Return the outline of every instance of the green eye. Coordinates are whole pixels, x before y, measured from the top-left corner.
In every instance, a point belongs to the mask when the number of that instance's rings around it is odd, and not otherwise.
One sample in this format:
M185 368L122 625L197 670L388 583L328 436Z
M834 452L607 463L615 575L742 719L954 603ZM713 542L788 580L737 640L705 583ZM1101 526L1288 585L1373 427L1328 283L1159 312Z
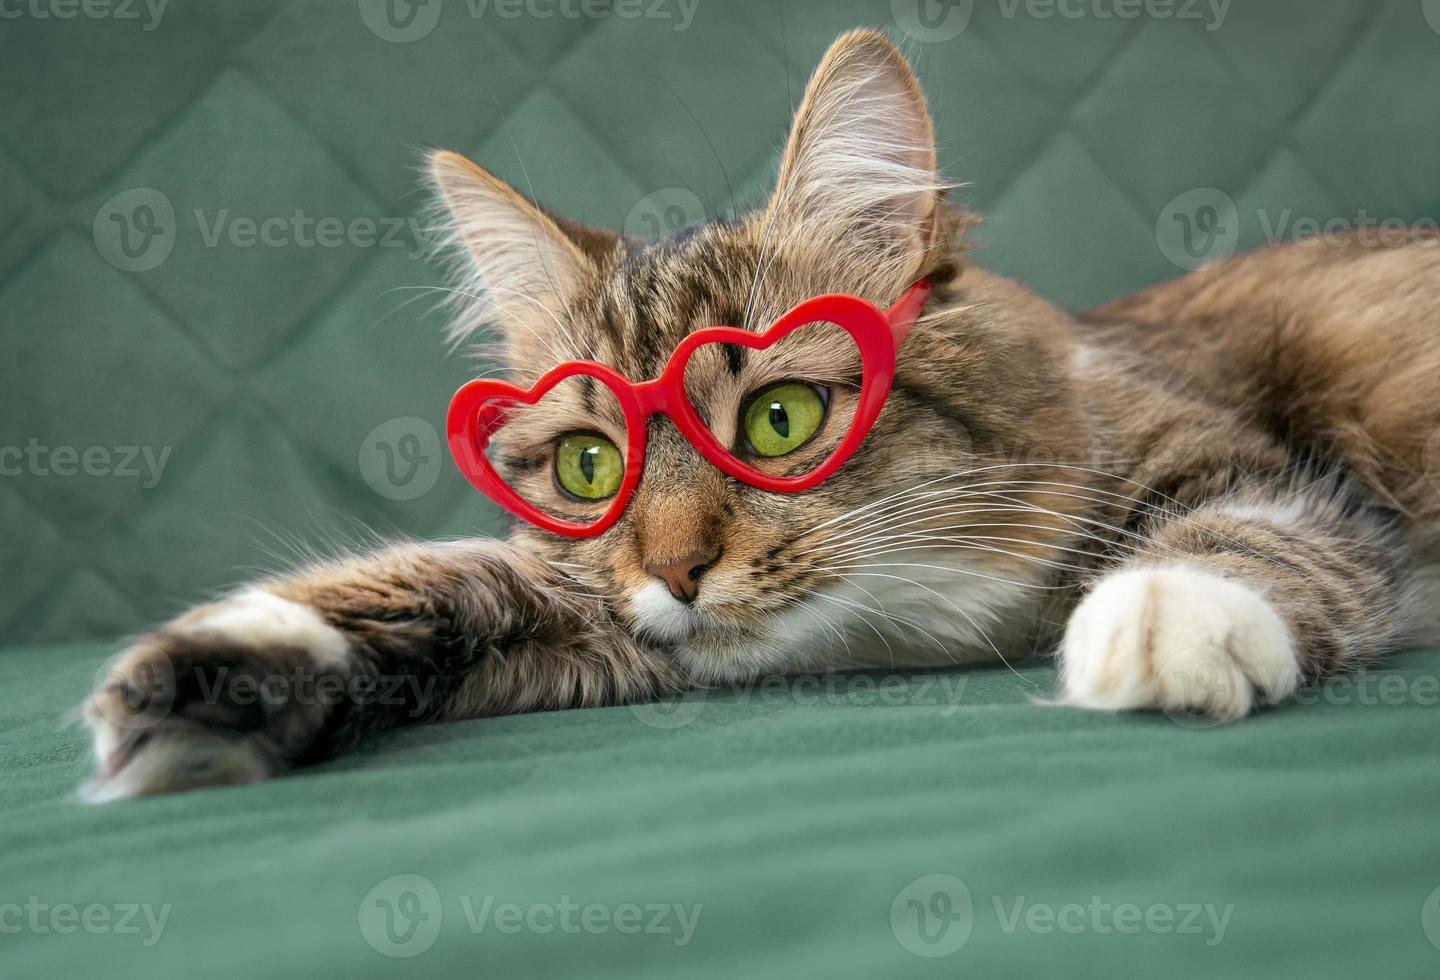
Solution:
M763 390L752 398L743 412L743 429L750 449L759 456L775 457L787 454L805 444L819 428L825 417L826 405L819 391L811 385L800 382L783 382Z
M555 473L558 484L566 493L583 500L599 500L613 496L620 487L624 466L620 452L614 444L601 436L589 434L576 434L562 438L558 444L555 457Z

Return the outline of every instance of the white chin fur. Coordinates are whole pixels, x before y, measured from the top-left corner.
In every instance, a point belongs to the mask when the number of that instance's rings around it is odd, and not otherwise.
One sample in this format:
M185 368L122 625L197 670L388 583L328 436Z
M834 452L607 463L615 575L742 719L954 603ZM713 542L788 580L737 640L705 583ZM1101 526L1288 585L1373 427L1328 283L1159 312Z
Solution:
M637 632L649 639L665 643L679 642L691 636L697 625L697 616L691 608L675 598L664 583L658 580L652 580L634 594L631 599Z

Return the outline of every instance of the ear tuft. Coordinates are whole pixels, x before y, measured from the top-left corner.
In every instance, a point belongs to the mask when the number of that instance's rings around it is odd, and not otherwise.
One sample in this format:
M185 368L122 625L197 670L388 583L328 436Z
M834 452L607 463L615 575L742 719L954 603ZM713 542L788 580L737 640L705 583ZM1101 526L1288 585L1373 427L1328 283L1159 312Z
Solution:
M831 46L810 80L792 126L775 191L767 212L784 226L789 239L819 243L848 260L890 259L895 266L887 272L900 277L918 273L937 235L938 213L945 194L952 187L938 173L932 121L921 89L906 59L887 36L870 29L846 33Z
M458 153L437 150L429 158L431 182L448 216L441 240L457 257L457 313L446 335L458 347L488 322L498 322L507 336L507 354L512 364L524 360L526 353L537 347L550 359L575 353L560 350L568 333L559 317L568 298L574 296L594 269L594 262L557 221L503 181Z

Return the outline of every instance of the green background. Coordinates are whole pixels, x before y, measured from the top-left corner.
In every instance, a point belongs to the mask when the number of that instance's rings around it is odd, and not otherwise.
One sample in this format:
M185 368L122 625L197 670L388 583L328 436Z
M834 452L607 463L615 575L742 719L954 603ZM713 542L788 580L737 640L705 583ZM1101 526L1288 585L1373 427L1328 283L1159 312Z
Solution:
M1436 654L1408 654L1389 669L1398 693L1377 703L1343 691L1226 729L1199 731L1157 716L1108 718L1031 705L1054 684L1050 669L946 674L964 690L949 701L915 678L895 703L877 702L854 677L817 703L802 690L711 693L692 717L621 709L492 720L397 733L311 777L94 810L69 797L89 766L84 734L61 723L119 636L296 553L384 534L442 535L500 530L495 515L427 442L452 389L477 369L443 350L437 274L407 229L396 244L305 245L284 229L277 243L243 246L245 221L407 222L425 210L416 175L423 146L459 148L573 218L636 230L745 208L764 195L792 104L826 44L848 26L882 25L904 43L929 91L948 176L968 183L956 195L987 213L978 258L1075 310L1177 273L1177 221L1228 195L1214 247L1254 245L1298 219L1422 218L1440 209L1440 4L1235 0L1222 19L1103 16L1114 4L1084 2L1077 18L998 0L961 4L700 1L685 28L678 0L643 18L571 0L523 8L447 0L414 10L424 36L395 41L374 2L170 2L160 20L47 15L0 1L0 448L55 450L168 453L160 478L47 474L28 462L0 485L0 821L0 976L210 976L297 975L695 975L1436 976L1440 966L1440 851L1434 771ZM459 901L704 904L693 943L678 949L666 936L471 933ZM1004 932L992 905L1035 904L1234 905L1225 941L1163 934ZM376 953L359 921L370 890L398 874L419 874L435 885L441 930L432 947L403 963ZM962 879L975 906L971 940L948 958L913 956L890 910L909 882L933 873ZM173 907L161 940L5 929L7 903L148 903ZM119 235L154 234L132 267Z
M269 219L404 222L425 210L417 174L424 146L460 149L573 218L632 229L750 206L766 191L793 100L828 42L846 28L868 23L888 28L911 53L932 101L946 174L968 184L956 194L987 214L979 260L1076 309L1178 273L1156 240L1170 201L1195 188L1218 188L1236 201L1242 245L1295 218L1420 217L1437 213L1439 41L1418 1L1235 0L1223 20L1045 16L1009 0L786 3L700 0L687 23L678 0L662 0L661 17L578 16L599 0L524 0L555 15L538 19L510 0L431 0L439 22L408 44L384 40L366 26L381 2L170 2L154 29L142 5L139 19L0 17L0 447L169 451L157 483L122 475L54 476L50 456L0 479L0 629L14 641L108 637L141 627L297 551L366 534L453 534L500 528L494 514L423 438L440 421L449 393L475 369L460 356L444 357L436 266L419 254L410 232L383 246L353 235L337 247L307 246L287 231L276 245L234 243L229 234ZM164 196L175 213L165 261L141 272L114 267L116 196L141 187ZM974 14L949 41L916 40L898 26L894 10L914 29L927 9L942 36L948 9ZM426 461L387 473L380 440ZM1066 0L1077 10L1111 10L1109 0Z

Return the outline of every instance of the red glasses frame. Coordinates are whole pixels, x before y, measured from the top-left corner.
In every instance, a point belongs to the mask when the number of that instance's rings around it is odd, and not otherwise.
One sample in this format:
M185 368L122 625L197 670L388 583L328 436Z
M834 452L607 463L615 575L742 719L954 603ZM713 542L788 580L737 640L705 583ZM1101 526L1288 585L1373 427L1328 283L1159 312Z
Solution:
M747 484L773 492L792 493L811 489L833 474L864 440L887 399L894 378L896 354L929 298L930 284L924 280L916 283L885 313L859 297L837 293L813 298L794 307L762 334L724 326L705 328L686 336L673 352L659 377L636 384L603 364L589 361L564 361L537 380L528 390L495 379L476 379L460 387L451 400L447 416L447 437L451 454L463 475L473 486L510 513L552 533L580 538L598 535L614 524L624 511L643 471L648 419L664 413L704 459L728 475ZM711 434L684 393L684 372L690 356L703 345L722 343L764 350L798 328L814 322L834 323L851 336L862 359L862 378L857 412L843 440L819 466L799 476L782 477L762 472L732 455ZM625 417L627 442L621 484L604 513L594 521L578 522L554 517L524 499L502 479L485 454L491 437L505 424L506 404L534 405L564 379L585 374L607 387L614 395Z

